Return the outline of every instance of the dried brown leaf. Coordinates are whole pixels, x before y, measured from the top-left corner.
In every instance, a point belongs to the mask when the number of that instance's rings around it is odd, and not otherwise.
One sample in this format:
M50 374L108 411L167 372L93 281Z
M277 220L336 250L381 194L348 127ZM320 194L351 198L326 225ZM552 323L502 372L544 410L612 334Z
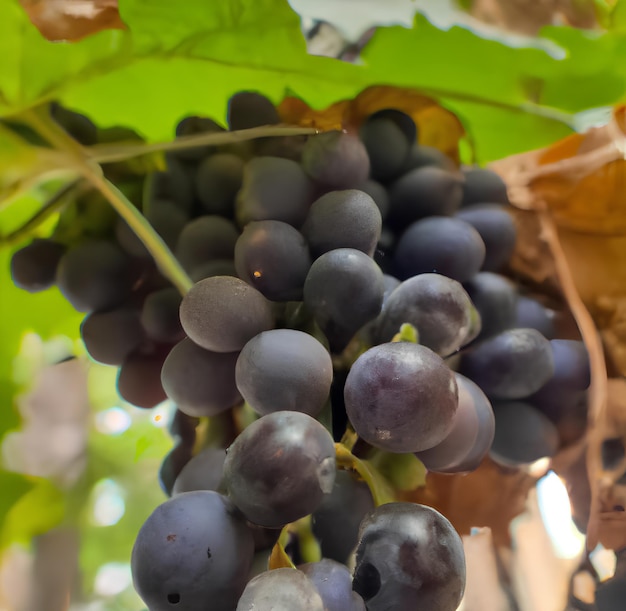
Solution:
M103 30L125 28L118 11L118 0L19 0L22 6L28 15L30 20L46 39L53 41L76 41Z
M321 130L342 129L354 133L369 115L379 110L393 108L404 112L413 118L419 130L419 140L421 144L435 147L441 150L458 163L459 157L458 145L465 133L461 123L455 115L442 107L433 99L411 89L388 86L373 86L364 90L352 100L338 102L323 110L313 110L302 100L295 98L286 98L279 107L279 114L285 123L313 127Z

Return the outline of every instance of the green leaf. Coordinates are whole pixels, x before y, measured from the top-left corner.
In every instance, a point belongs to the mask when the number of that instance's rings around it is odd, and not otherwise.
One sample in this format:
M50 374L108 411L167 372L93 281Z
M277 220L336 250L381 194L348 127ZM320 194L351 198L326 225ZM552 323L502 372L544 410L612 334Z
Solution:
M100 73L110 70L128 54L130 41L128 34L117 31L105 31L75 44L53 43L46 40L30 22L25 12L17 0L3 0L0 4L0 57L4 58L0 74L0 115L12 114L53 97L63 88L71 88L76 81L84 81Z
M0 497L0 524L4 523L7 515L13 506L27 493L32 489L34 484L28 479L24 475L16 473L0 470L0 490L2 490Z
M61 524L65 516L65 505L64 494L51 481L44 479L38 479L35 485L15 502L7 513L0 532L0 547L4 547L12 543L28 544L36 536L42 534Z

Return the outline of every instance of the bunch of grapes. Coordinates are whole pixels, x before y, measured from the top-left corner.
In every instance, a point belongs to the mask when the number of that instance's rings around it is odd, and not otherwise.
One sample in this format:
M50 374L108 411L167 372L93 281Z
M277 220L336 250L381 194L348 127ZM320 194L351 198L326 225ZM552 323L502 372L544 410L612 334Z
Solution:
M177 443L160 468L161 485L170 499L157 507L138 534L132 557L134 585L151 611L395 610L455 611L466 584L462 539L447 519L430 507L401 501L376 505L373 493L355 471L338 468L336 445L356 434L355 456L414 454L430 472L463 473L475 470L487 456L509 469L527 465L579 439L585 428L589 362L583 343L577 339L557 339L556 314L506 276L517 233L503 181L491 170L459 167L439 150L420 144L415 122L400 110L384 109L369 116L355 135L335 130L308 137L292 136L218 146L206 146L166 153L167 169L144 177L120 174L115 179L169 247L194 283L184 297L161 275L141 241L96 192L82 192L64 214L52 239L34 241L12 257L14 283L32 292L56 284L73 306L87 315L80 330L88 352L97 361L119 367L118 393L133 405L149 409L168 398L178 407L170 429ZM257 93L241 92L229 100L228 129L235 130L281 123L275 106ZM266 569L282 529L305 520L324 559L304 563L304 541L294 530L288 550L296 568ZM87 145L103 137L87 120L57 111L59 124ZM178 124L177 136L224 130L208 118L190 117ZM219 440L201 441L197 424L207 417L229 423Z

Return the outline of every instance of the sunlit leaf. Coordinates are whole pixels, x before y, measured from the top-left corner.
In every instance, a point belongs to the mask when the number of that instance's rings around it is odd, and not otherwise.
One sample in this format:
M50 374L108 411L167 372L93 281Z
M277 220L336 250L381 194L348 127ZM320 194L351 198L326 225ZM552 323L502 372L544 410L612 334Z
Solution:
M21 474L0 470L0 488L2 491L0 498L0 525L4 522L8 513L11 509L33 486L33 482Z

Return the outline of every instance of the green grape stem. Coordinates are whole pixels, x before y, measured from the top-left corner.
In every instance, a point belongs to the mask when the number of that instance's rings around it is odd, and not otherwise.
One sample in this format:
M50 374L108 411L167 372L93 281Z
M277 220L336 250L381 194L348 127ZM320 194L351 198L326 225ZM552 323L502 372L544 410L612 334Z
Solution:
M87 157L86 150L50 119L34 110L25 115L33 128L53 146L67 154L71 164L78 173L101 193L116 211L127 223L144 245L155 261L161 271L184 296L194 284L165 243L140 212L117 187L103 176L101 168Z

